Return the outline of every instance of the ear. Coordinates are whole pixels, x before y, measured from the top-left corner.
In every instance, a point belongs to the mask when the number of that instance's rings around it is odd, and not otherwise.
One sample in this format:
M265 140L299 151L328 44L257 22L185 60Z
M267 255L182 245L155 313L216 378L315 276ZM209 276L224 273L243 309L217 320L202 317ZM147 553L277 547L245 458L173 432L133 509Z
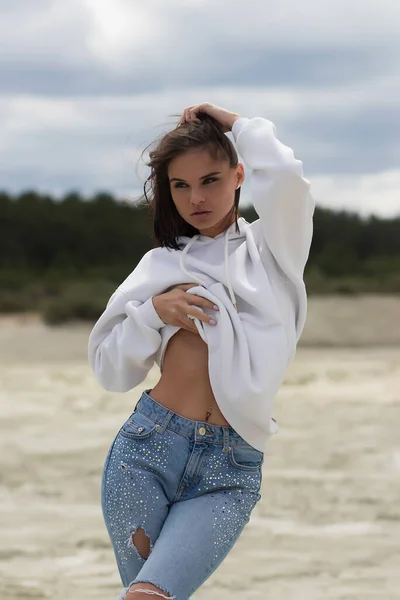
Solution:
M244 167L242 163L238 163L236 172L236 176L237 180L236 189L241 186L245 179L245 174Z

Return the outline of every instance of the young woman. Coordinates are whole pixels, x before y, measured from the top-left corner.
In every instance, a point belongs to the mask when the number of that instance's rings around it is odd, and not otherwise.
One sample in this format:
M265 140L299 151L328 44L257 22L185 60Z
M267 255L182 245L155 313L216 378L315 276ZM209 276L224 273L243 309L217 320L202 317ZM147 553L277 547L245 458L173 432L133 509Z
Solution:
M150 154L150 178L156 247L145 254L134 270L113 294L89 337L89 362L99 382L108 391L126 392L139 385L156 362L162 374L154 388L142 390L135 409L119 430L106 456L102 479L102 508L124 588L118 598L144 599L149 596L187 600L218 567L237 541L260 497L265 446L277 427L272 415L273 401L295 352L305 322L307 298L302 276L311 245L314 204L308 180L303 177L302 162L294 157L293 150L278 140L274 123L262 117L249 118L205 102L185 109L176 128L164 135ZM231 132L238 152L251 172L251 198L259 218L251 224L237 214L241 187L246 173L227 132Z

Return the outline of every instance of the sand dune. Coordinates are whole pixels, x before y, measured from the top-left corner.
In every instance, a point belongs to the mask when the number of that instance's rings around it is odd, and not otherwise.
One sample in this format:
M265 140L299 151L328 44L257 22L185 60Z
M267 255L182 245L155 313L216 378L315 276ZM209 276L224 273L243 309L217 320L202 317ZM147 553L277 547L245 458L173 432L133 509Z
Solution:
M263 496L240 540L218 570L193 597L197 600L245 598L251 600L400 600L400 346L396 345L395 322L383 333L380 325L378 343L385 339L388 346L361 347L362 326L354 326L352 340L341 318L337 317L354 348L306 347L312 339L318 343L338 345L337 329L329 336L319 323L331 328L330 304L326 301L325 320L320 311L310 318L308 336L291 366L276 402L276 415L281 429L271 443L264 467ZM0 445L0 598L6 600L28 599L111 600L121 585L102 517L99 502L101 467L110 441L145 387L154 385L159 373L155 367L141 386L127 394L109 394L100 388L86 362L87 325L48 329L32 317L22 324L20 319L2 319L0 325ZM398 310L399 302L394 298L392 310Z

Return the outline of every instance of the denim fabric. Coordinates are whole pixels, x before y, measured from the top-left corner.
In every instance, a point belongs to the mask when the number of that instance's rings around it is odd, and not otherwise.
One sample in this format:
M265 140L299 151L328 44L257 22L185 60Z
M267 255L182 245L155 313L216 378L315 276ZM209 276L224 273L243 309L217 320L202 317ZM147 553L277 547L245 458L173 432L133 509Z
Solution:
M250 445L231 427L214 425L186 418L160 404L150 396L151 388L143 391L134 411L121 427L110 447L104 465L101 486L101 500L104 518L114 551L124 589L137 582L150 582L177 600L187 600L218 567L232 548L249 520L253 508L260 499L264 454ZM147 559L141 557L133 543L132 536L141 527L150 538L150 553Z

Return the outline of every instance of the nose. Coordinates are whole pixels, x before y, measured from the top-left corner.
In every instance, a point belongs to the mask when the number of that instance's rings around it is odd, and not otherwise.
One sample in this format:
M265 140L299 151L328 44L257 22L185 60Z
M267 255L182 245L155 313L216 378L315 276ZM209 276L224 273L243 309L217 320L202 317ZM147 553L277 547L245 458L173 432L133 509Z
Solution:
M194 202L201 202L204 198L205 194L204 193L204 186L195 186L193 185L190 191L190 199Z
M198 196L199 197L193 198L191 198L191 202L190 203L193 211L198 210L200 210L202 206L204 203L204 199Z
M190 200L193 205L197 205L202 203L204 200L204 196L201 191L202 190L197 190L192 188L192 191L190 196Z

